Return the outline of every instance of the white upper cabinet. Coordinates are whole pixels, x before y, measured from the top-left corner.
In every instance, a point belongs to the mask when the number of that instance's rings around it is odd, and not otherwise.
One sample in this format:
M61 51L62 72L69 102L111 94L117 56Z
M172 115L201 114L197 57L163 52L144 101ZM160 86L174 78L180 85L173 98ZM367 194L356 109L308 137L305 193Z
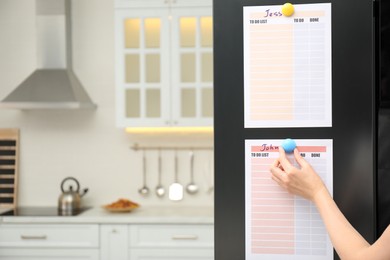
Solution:
M200 1L178 0L165 1L145 0L141 1L133 0L117 0L115 13L116 19L116 58L117 126L124 127L212 126L213 112L213 60L212 14L211 1Z

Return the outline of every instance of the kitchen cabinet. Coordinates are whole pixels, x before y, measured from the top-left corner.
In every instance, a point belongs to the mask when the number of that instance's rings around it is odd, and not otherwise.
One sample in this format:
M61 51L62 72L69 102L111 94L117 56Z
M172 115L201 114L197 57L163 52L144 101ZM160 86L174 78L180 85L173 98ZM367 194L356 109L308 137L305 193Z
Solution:
M149 225L131 225L129 231L130 243L130 247L129 251L131 260L166 260L170 259L191 260L213 260L214 258L213 248L214 234L212 225L199 225L189 224L153 225L147 224Z
M19 259L33 260L41 259L84 260L147 260L172 259L183 260L208 260L214 259L214 239L213 208L205 207L186 207L180 208L158 207L144 208L128 213L113 214L98 207L90 209L76 216L14 216L8 215L0 216L0 259L12 260Z
M115 12L116 66L115 71L116 77L117 125L121 127L159 127L212 126L213 119L213 75L212 0L194 0L145 0L141 1L131 0L117 0Z
M129 253L127 249L128 247L128 225L118 224L112 225L101 225L100 230L100 236L101 246L100 259L105 260L129 260Z
M147 249L149 250L141 249L137 249L131 250L131 260L214 260L213 251L212 249L198 249L194 250L193 248L186 248L182 249L178 248L176 249Z
M214 259L213 243L214 239L213 224L207 224L21 224L0 224L0 259L9 260L22 259L31 260L46 259L77 260L160 260L177 259L184 260L210 260Z
M76 249L69 250L59 249L19 249L17 250L9 248L1 249L0 252L0 259L5 260L40 260L44 259L57 260L95 260L99 259L98 251L94 250Z
M2 224L0 227L0 258L5 260L9 259L32 260L44 259L79 260L95 260L99 258L99 231L97 225L54 224Z
M197 224L139 224L135 225L101 225L100 233L101 239L101 260L161 260L165 259L196 260L210 260L214 259L213 246L214 235L213 234L213 225Z

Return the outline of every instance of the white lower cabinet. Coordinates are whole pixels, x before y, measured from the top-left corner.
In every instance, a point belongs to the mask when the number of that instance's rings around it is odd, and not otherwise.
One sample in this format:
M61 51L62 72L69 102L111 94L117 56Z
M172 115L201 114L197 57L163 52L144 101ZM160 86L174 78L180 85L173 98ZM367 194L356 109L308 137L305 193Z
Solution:
M39 260L43 259L64 260L94 260L99 259L99 230L98 225L56 224L2 224L0 227L0 259L5 260Z
M214 259L213 245L214 235L212 224L18 224L5 224L0 224L0 260L39 260L43 259L58 260L210 260Z
M213 251L212 249L184 248L177 248L175 249L130 249L131 260L214 260Z
M214 260L214 238L213 225L206 225L182 224L178 225L174 224L168 225L154 225L149 224L145 225L131 225L129 231L130 244L129 252L131 260Z
M35 249L17 248L19 249L11 248L0 248L0 260L41 260L45 259L56 260L95 260L99 259L99 250L77 249Z
M100 252L101 260L129 260L129 253L127 249L128 247L128 225L124 225L101 225L100 230L100 236L101 248Z

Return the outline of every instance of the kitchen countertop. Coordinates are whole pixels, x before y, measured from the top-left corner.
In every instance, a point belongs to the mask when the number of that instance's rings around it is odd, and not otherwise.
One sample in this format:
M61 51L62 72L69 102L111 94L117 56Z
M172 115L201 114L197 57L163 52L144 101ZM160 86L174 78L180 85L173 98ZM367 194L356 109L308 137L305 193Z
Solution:
M102 208L96 207L91 208L76 216L0 216L0 223L39 223L43 224L58 223L64 224L69 223L76 224L80 223L87 224L214 224L214 209L211 207L156 207L152 206L148 207L144 206L127 213L115 213L109 212ZM0 214L8 210L5 209L0 209Z

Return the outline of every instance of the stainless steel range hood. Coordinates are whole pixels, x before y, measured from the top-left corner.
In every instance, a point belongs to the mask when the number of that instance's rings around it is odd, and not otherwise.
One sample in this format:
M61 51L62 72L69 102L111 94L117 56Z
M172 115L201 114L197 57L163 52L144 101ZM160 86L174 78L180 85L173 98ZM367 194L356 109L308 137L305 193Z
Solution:
M36 0L37 26L37 62L38 68L0 103L0 108L25 109L69 109L96 108L96 105L92 101L74 73L72 67L71 14L71 0Z

